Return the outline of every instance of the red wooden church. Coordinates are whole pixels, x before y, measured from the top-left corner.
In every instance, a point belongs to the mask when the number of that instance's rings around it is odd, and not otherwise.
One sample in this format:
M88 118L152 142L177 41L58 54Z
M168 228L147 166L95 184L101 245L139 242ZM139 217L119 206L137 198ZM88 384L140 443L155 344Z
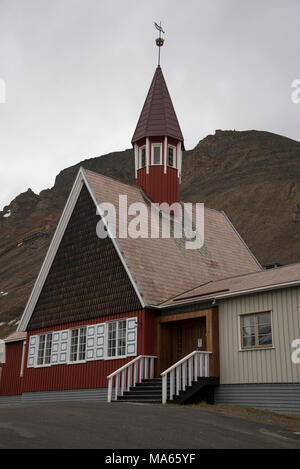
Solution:
M77 176L45 259L16 332L6 339L6 358L0 382L0 396L14 396L15 400L95 399L100 400L129 399L156 402L162 399L178 399L182 402L198 392L209 390L219 382L219 349L218 308L213 297L200 305L166 301L188 291L191 298L195 287L220 279L260 271L261 267L223 212L205 208L205 242L200 250L186 250L183 238L124 238L120 235L100 239L95 232L99 218L95 208L107 201L117 207L119 194L126 195L129 203L142 202L150 212L151 202L179 202L184 141L162 71L158 65L132 139L134 150L136 185L128 185L81 168Z

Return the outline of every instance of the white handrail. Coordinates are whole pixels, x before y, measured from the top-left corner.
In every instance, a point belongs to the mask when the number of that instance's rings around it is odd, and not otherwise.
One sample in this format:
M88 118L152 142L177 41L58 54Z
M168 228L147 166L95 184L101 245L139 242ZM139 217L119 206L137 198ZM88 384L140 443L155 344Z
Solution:
M125 388L128 392L131 386L135 387L137 382L141 382L143 379L154 378L154 359L157 358L156 356L140 355L124 365L109 375L107 376L108 382L108 393L107 402L111 402L112 398L113 382L114 377L115 379L115 399L116 401L119 395L123 395Z
M181 390L185 390L187 385L189 386L200 377L209 377L209 355L213 353L209 351L194 351L183 358L161 373L162 379L162 402L163 404L167 402L167 380L169 374L170 380L170 384L169 395L171 401L173 399L174 394L178 396Z

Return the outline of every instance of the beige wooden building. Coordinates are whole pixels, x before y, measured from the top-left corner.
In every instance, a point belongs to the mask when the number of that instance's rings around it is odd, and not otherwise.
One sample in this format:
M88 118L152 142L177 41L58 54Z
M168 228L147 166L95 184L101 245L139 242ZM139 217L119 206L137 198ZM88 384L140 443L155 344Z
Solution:
M215 388L214 398L216 403L234 404L262 408L289 413L300 414L300 264L294 264L212 282L187 292L165 303L169 308L172 304L185 309L199 309L211 306L218 309L220 385Z

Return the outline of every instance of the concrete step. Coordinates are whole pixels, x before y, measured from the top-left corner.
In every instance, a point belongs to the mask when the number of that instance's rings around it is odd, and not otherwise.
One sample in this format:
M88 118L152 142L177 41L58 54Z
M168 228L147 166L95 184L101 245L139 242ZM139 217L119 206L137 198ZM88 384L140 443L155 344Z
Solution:
M124 396L131 396L146 395L161 396L162 394L162 390L158 390L140 389L136 389L132 391L125 391L123 395Z
M141 396L137 397L129 396L122 396L117 398L119 399L116 401L111 401L114 402L130 402L153 403L157 403L161 404L162 400L160 396L160 398L155 398L152 396Z

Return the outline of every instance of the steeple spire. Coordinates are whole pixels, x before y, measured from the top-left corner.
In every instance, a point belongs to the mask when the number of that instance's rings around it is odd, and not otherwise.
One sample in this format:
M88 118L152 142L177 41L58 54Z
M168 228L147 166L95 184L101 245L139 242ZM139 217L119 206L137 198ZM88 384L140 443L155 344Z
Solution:
M161 203L166 202L171 204L175 202L179 202L179 186L181 181L182 149L184 149L184 142L183 137L167 86L160 65L160 52L158 58L158 64L135 130L132 139L132 143L134 147L135 159L135 173L137 185L143 188L148 195L154 202ZM159 48L163 45L164 39L160 36L163 32L161 25L155 24L156 28L161 32L156 42Z
M141 138L153 136L168 136L179 140L183 142L183 137L170 95L160 66L157 66L156 70L150 87L132 139L132 143L134 143Z

